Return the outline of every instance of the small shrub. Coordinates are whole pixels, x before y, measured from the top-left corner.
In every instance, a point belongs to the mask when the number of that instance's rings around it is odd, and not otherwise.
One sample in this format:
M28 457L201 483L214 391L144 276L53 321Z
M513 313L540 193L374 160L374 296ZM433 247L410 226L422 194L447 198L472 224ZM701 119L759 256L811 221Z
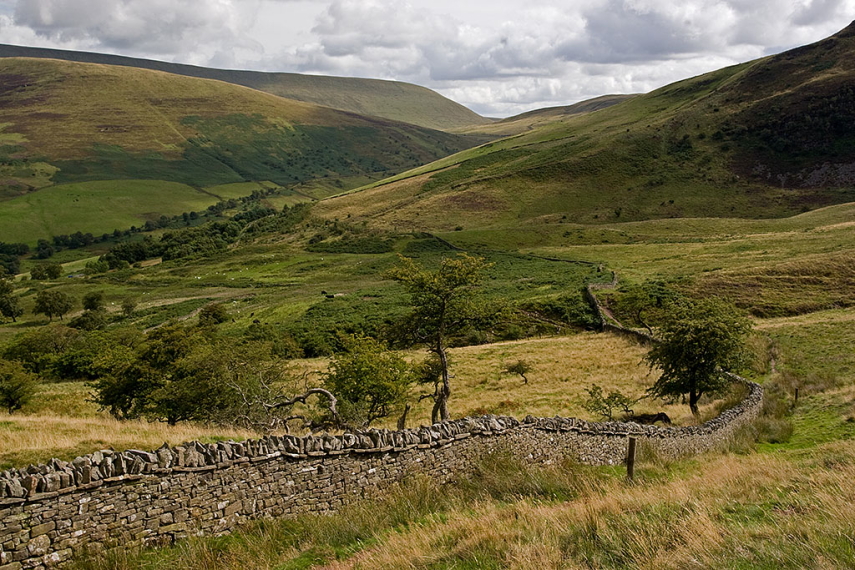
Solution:
M199 326L214 326L223 323L230 319L224 303L212 303L202 308L199 313Z
M121 307L122 313L126 318L130 318L133 315L138 303L137 304L137 300L131 297L128 297L122 300Z
M588 397L583 404L584 409L591 413L602 417L610 421L614 419L613 415L617 411L622 411L628 416L633 416L633 411L631 408L639 399L633 399L618 391L612 391L607 397L604 393L601 387L595 384L590 387L586 390Z

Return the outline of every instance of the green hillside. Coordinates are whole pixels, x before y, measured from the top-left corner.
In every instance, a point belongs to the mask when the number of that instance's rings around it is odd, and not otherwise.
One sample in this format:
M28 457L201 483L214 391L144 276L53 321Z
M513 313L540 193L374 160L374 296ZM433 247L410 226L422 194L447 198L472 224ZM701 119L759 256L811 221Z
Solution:
M168 191L169 184L178 183L196 188L251 181L269 181L284 188L323 179L325 189L314 196L325 196L423 164L484 141L484 137L456 135L378 118L369 118L283 98L226 83L133 68L38 59L0 59L0 219L18 215L32 225L31 218L42 216L38 211L25 209L46 198L30 199L29 194L42 188L73 183L86 192L100 191L84 184L114 180L164 180L160 193ZM104 233L115 228L100 217L89 217L85 210L69 225L52 226L59 232L73 232L85 226ZM142 220L175 211L179 204L150 198L155 207L124 213ZM24 232L16 239L30 241L47 236ZM217 196L199 196L207 206L217 201Z
M78 62L104 64L162 71L178 75L217 80L249 87L283 97L316 104L356 114L380 117L440 130L487 124L491 121L427 88L403 82L372 79L308 75L292 73L270 73L251 71L223 70L103 54L16 46L0 44L0 58L14 57L45 58Z
M456 129L452 132L472 134L488 134L498 136L512 136L543 126L556 120L570 116L589 113L610 107L634 96L635 95L605 95L566 106L551 107L529 111L518 115L495 121L491 123L471 126Z
M369 219L380 227L412 225L420 229L515 227L522 223L574 223L593 224L675 217L780 217L855 199L851 165L855 157L855 25L826 40L774 56L688 79L592 113L562 117L513 136L453 156L353 194L322 203L317 211L328 216L349 215Z

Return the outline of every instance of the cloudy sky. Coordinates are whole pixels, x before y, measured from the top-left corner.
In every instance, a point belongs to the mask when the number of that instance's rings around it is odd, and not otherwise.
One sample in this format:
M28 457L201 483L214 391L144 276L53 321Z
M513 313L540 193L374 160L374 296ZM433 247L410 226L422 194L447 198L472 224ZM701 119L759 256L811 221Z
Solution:
M822 39L848 25L855 17L855 0L439 0L0 0L0 43L92 51L217 67L396 79L430 87L486 116L505 116L540 107L568 104L603 94L643 92L683 78Z

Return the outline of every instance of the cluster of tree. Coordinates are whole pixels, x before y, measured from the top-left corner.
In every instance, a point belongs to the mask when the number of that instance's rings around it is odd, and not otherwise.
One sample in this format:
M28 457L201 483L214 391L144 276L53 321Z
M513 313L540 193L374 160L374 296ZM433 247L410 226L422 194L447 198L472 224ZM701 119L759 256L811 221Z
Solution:
M63 291L53 288L40 290L35 294L33 309L33 314L46 316L51 323L55 316L62 320L64 316L73 310L76 305L75 299ZM108 323L104 294L100 291L90 291L82 296L83 313L75 318L69 323L71 327L86 330L93 330L102 328ZM15 295L15 288L14 281L0 278L0 316L15 322L24 314L24 310L21 306L19 297ZM136 307L136 300L129 297L122 300L122 312L127 317L131 317Z
M483 259L462 254L441 260L437 268L430 270L405 257L384 276L400 283L408 291L410 311L393 327L399 346L425 346L429 356L422 362L411 365L378 340L361 335L339 335L329 368L319 385L309 386L305 378L290 372L289 359L302 354L294 339L258 322L241 337L222 335L217 326L230 318L223 304L204 306L196 325L170 323L147 334L126 327L104 330L104 295L93 291L83 298L84 313L71 323L74 327L59 325L28 331L11 342L0 357L16 364L7 366L0 394L26 392L22 373L53 379L85 379L91 382L97 402L117 418L144 418L169 422L196 421L234 424L261 430L284 429L297 420L303 427L361 427L408 409L408 398L432 399L432 421L447 420L452 389L448 349L453 338L472 327L488 328L508 317L506 307L485 302L477 292L489 264ZM624 291L636 319L647 326L652 311L661 309L654 329L659 340L647 355L648 364L662 373L648 392L649 397L676 399L685 395L695 416L701 396L718 393L728 384L726 372L739 370L746 360L745 341L751 323L731 306L718 300L690 300L654 287L643 295L636 291ZM615 391L607 395L597 386L589 390L590 410L610 418L614 410L629 412L634 401ZM47 288L36 295L36 309L52 319L70 311L68 296ZM522 360L507 366L504 371L526 378L531 366ZM427 388L421 395L412 393L415 386Z
M22 243L10 243L0 242L0 278L4 275L14 275L20 272L20 258L29 253L29 245Z
M203 217L217 218L221 216L223 212L240 207L244 208L232 217L243 225L260 218L276 214L276 210L258 204L261 200L282 190L278 187L262 190L254 190L250 195L235 199L223 200L208 207L206 212L191 211L172 216L161 215L157 220L147 220L143 226L133 226L124 230L116 229L112 232L96 236L89 232L77 232L52 236L50 240L39 238L34 256L39 259L47 259L63 249L78 249L97 243L103 243L113 240L120 240L142 232L151 232L159 229L187 227ZM0 241L0 265L11 264L7 269L8 273L14 274L19 272L19 265L14 264L16 259L30 252L27 244L5 244ZM23 247L23 251L19 253L5 253L6 246Z
M303 377L292 372L288 360L276 354L269 342L220 336L212 326L190 326L173 323L159 328L99 359L99 375L92 383L97 403L117 418L145 418L174 424L181 421L200 421L243 426L258 430L287 429L294 420L304 427L361 427L397 411L402 405L413 380L412 368L400 357L388 351L374 339L351 337L342 341L348 349L334 356L320 386L308 387ZM308 399L314 395L314 406Z
M199 226L183 228L165 232L158 240L148 235L142 241L126 242L115 245L99 260L112 269L121 268L150 258L161 257L165 260L179 259L194 256L208 256L223 251L245 234L253 235L260 231L282 230L299 222L305 216L306 208L302 204L291 207L285 206L281 212L265 207L257 207L238 213L231 220L209 222ZM270 222L258 228L254 227L257 222L266 220Z
M39 264L32 267L30 274L31 279L36 280L55 280L61 277L63 270L62 265L57 263L48 263L46 264Z

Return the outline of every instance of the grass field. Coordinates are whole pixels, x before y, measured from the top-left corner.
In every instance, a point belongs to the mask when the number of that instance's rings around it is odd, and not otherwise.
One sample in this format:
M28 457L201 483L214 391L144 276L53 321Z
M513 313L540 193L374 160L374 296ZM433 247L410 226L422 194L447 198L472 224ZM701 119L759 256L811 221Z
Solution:
M796 429L790 442L753 445L747 438L735 441L732 449L679 461L665 461L642 453L634 484L626 484L621 467L586 467L570 463L545 468L518 464L499 455L484 462L477 476L440 489L420 478L385 494L383 500L354 505L334 514L252 524L228 537L192 538L168 549L136 551L121 550L104 557L79 560L74 568L86 570L241 568L439 568L753 568L846 568L855 556L855 522L850 505L855 498L855 429L852 406L855 384L852 350L855 311L849 309L758 321L759 333L774 339L776 363L767 383L779 381L781 375L835 375L835 382L805 390L791 417ZM640 349L608 335L577 335L562 339L542 339L457 350L454 354L460 384L453 398L489 398L482 387L467 381L471 373L489 375L504 358L525 354L540 362L538 346L559 352L577 376L627 387L626 372ZM502 391L512 399L527 388L517 379L495 377L486 384L503 382ZM532 374L531 384L542 385L557 376L546 367ZM812 351L817 342L825 343L822 353ZM551 397L559 403L567 400L567 394ZM574 350L581 351L581 361L576 364ZM571 393L579 384L565 383Z
M453 349L450 354L454 379L450 411L454 417L492 413L522 417L528 414L544 416L560 415L597 420L583 408L587 388L596 383L608 391L619 390L633 397L641 397L651 380L648 369L641 363L643 348L620 337L585 333L568 336L535 339ZM246 438L250 432L225 428L188 425L169 426L161 423L115 421L90 402L91 390L82 382L43 384L34 401L18 414L0 414L0 468L47 462L52 456L69 460L80 454L102 447L155 449L165 441L174 444L196 438ZM637 413L664 411L677 422L692 423L687 407L644 400L635 408ZM294 374L305 374L316 383L328 366L328 359L295 360ZM409 417L409 426L429 425L430 408L427 402L415 403L420 391L414 388L411 401L414 405ZM522 358L533 366L526 385L520 377L503 373L504 366ZM410 351L404 354L411 361L425 357L422 351ZM391 417L378 425L394 428L397 417Z
M152 180L112 180L60 185L44 189L0 203L0 241L28 243L32 245L40 238L49 239L54 235L67 234L79 231L99 236L115 229L126 229L132 226L141 226L148 220L156 220L162 215L171 216L185 212L203 210L218 201L216 197L183 184L172 182Z

